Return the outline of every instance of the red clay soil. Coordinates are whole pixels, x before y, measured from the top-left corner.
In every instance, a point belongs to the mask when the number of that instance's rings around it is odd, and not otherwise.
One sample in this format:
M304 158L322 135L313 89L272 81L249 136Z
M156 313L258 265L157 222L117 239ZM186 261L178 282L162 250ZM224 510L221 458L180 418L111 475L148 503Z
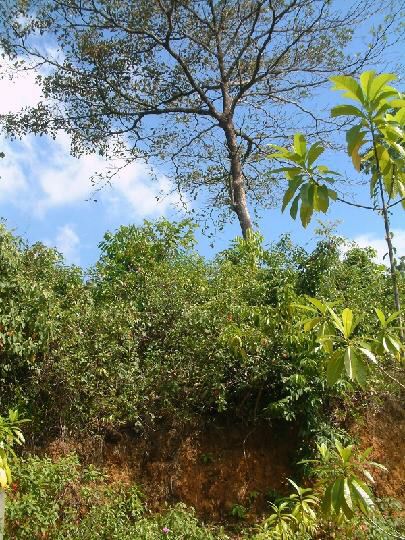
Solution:
M229 518L232 508L237 504L245 506L251 518L269 508L265 501L266 495L271 491L284 494L289 491L285 478L294 477L293 468L296 460L297 438L294 426L278 425L272 427L267 424L258 425L254 428L233 423L224 426L215 423L204 427L163 428L152 433L147 439L124 433L113 433L104 441L94 439L81 442L57 439L44 450L54 458L73 451L77 451L85 462L104 467L113 482L136 483L142 487L151 509L158 510L166 503L181 501L195 508L200 516L213 521ZM351 430L359 439L363 448L373 447L372 459L385 465L390 472L373 471L376 481L376 494L381 497L393 497L405 504L405 412L402 404L389 400L377 409L369 409L365 414L362 421L355 424Z
M392 497L399 500L405 508L405 410L403 402L388 397L378 408L370 408L365 414L362 422L356 425L352 431L357 435L363 448L372 447L373 451L370 459L386 466L388 470L387 474L376 469L371 472L376 480L375 493L381 497Z
M148 440L139 439L129 435L118 433L95 452L95 446L91 452L87 444L78 445L70 441L55 441L47 449L47 453L55 457L75 450L92 462L105 467L112 480L125 483L135 482L142 486L152 509L158 510L166 502L181 501L195 508L199 515L214 520L229 518L233 505L242 504L252 516L266 509L265 497L269 492L286 493L286 478L291 477L297 446L296 429L284 426L275 428L265 425L250 427L239 425L224 426L210 425L203 430L194 428L156 430Z

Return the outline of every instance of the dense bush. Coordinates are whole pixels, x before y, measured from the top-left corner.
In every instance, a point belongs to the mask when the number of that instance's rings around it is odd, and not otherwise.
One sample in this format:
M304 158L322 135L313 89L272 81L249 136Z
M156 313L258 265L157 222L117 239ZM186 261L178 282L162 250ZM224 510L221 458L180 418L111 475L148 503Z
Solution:
M219 531L214 537L210 529L199 524L192 511L180 504L157 515L153 515L148 512L141 493L137 487L112 485L107 477L100 471L92 467L82 468L75 455L71 455L54 462L48 459L33 457L21 462L7 504L7 515L6 540L32 540L45 538L49 540L146 540L161 540L166 537L178 540L212 540L226 537Z
M122 227L115 233L107 233L102 243L100 261L85 275L80 268L67 266L56 252L40 244L29 246L0 226L0 354L1 410L14 406L34 420L32 424L39 434L85 428L91 431L127 425L142 431L163 418L184 419L198 415L233 414L248 420L256 417L298 419L303 430L319 428L331 401L350 391L350 384L343 383L332 389L326 386L322 356L314 347L312 336L301 331L292 303L301 301L304 293L335 302L337 310L348 305L364 315L360 327L369 333L376 330L376 322L369 315L376 306L389 312L390 292L385 269L371 261L370 250L349 249L343 257L339 253L341 240L326 235L311 254L296 246L286 237L266 250L257 236L245 241L238 239L211 262L194 252L193 225L188 221L172 223L163 220L156 223Z
M236 535L218 526L208 526L201 523L190 509L181 504L162 509L161 513L154 514L149 511L140 489L136 486L122 485L113 482L101 471L92 466L82 467L74 454L55 461L46 458L30 457L21 461L15 473L14 482L7 498L6 540L66 540L161 540L165 539L188 540L228 540L236 538L240 540L261 540L294 539L307 540L340 538L359 540L401 538L400 533L405 524L401 514L401 507L394 500L379 501L379 507L385 511L384 515L378 512L365 517L360 513L352 520L329 521L322 516L310 489L303 490L293 483L296 489L288 500L292 505L284 507L287 503L282 503L279 515L273 514L254 525L240 522ZM287 527L279 528L284 523Z

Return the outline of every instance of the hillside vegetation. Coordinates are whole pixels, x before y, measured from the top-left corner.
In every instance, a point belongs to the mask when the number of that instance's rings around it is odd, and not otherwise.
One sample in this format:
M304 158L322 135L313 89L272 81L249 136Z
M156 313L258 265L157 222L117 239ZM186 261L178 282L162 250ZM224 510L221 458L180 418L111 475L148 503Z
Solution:
M0 226L0 300L1 410L16 409L31 422L22 426L28 445L39 456L23 454L10 489L7 539L156 539L166 537L180 539L242 538L390 538L401 529L398 501L382 500L374 517L368 518L367 508L342 509L347 520L321 517L317 509L323 488L339 469L339 445L353 444L354 463L347 454L349 474L359 474L361 441L367 428L360 425L368 411L380 409L383 401L401 402L403 373L396 349L395 332L382 329L381 314L390 317L392 301L390 277L385 267L373 262L373 251L352 247L327 232L322 235L312 253L294 245L287 236L266 248L258 235L236 240L213 260L202 258L194 249L194 225L188 220L173 223L162 220L140 226L124 226L114 233L107 233L100 245L100 260L87 272L64 263L59 253L39 243L30 245ZM235 430L246 437L248 451L258 451L247 442L250 431L254 436L277 446L277 435L289 433L278 453L269 453L275 461L287 452L288 464L276 474L284 473L301 485L313 486L304 507L290 514L298 500L290 497L298 487L281 478L266 491L262 481L267 472L257 467L245 498L217 509L217 522L204 527L184 505L164 509L164 500L140 470L137 487L132 476L115 474L82 441L93 440L107 445L118 441L135 451L141 445L151 453L151 441L163 448L171 436L184 441L192 429L200 434L200 446L194 446L190 461L211 472L211 482L215 481L218 446L201 446L219 425L231 445L239 443ZM350 339L353 348L364 335L384 339L387 346L378 356L377 365L364 355L362 375L348 376L345 369L335 382L330 380L329 357L318 340L332 332L320 330L322 314L314 319L315 306L326 305L335 315L350 307L357 324ZM69 450L53 461L43 455L57 442L69 441ZM328 466L296 462L317 457L317 445L322 454L329 447ZM261 513L274 515L275 508L287 526L285 533ZM399 272L400 293L404 301L404 276ZM165 500L173 505L179 497L172 491ZM237 474L237 461L226 469ZM277 499L290 496L283 508ZM401 485L393 493L401 499ZM265 435L268 425L275 437Z

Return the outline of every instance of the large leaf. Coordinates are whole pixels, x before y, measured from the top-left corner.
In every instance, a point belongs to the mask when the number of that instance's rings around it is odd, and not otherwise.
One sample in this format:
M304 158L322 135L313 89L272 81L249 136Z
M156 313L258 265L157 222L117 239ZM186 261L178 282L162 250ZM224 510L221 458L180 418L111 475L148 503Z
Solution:
M304 184L301 188L300 192L301 202L300 213L300 217L302 225L306 228L310 221L312 217L314 207L313 206L314 189L314 185L311 181L311 183Z
M338 477L335 481L332 488L331 496L331 500L332 506L337 514L339 514L341 510L343 499L344 501L344 481L343 477Z
M355 116L359 117L364 118L364 116L361 110L354 106L349 104L344 104L346 105L340 105L333 107L331 111L331 117L346 116Z
M302 156L302 157L306 155L306 140L303 134L297 132L294 136L294 149L297 155Z
M360 77L360 81L361 87L365 96L368 96L370 83L374 78L376 74L375 70L369 70L371 71L366 71L361 74Z
M301 196L297 195L294 200L290 208L290 214L293 219L296 219L296 217L298 209L298 205L300 197Z
M390 102L390 107L391 105L394 109L395 108L401 109L405 107L405 99L395 99Z
M329 306L328 309L328 310L332 318L334 326L339 330L340 330L343 335L345 334L345 329L343 325L341 320L336 314Z
M314 195L314 206L315 210L318 210L324 212L322 213L326 213L328 209L329 205L329 200L328 189L325 185L320 185L319 187L318 185Z
M364 347L359 347L359 349L367 358L369 360L374 364L377 364L377 360L374 354L368 348Z
M303 322L303 325L304 331L309 331L311 330L322 320L321 317L316 317L314 318L308 319Z
M353 325L353 312L349 308L345 308L342 313L342 321L344 330L344 334L346 338L349 338L352 331Z
M301 177L293 179L291 181L290 179L288 188L285 193L283 199L282 207L282 211L283 213L285 209L293 197L296 191L303 181Z
M328 362L327 367L327 381L329 386L333 386L339 379L343 370L344 364L344 355L342 351L338 350L331 356Z
M370 82L367 97L369 101L374 101L378 94L383 90L385 85L390 81L397 79L396 75L392 74L382 74L375 77Z
M317 308L320 312L324 314L325 313L327 309L327 305L316 298L308 296L307 295L307 300Z
M379 167L381 172L383 175L387 174L391 166L391 161L390 156L388 151L384 146L380 145L379 144L376 148L376 152L378 160Z
M374 510L375 506L373 501L371 495L369 488L358 478L352 477L350 483L352 487L352 493L354 493L358 502L360 502L359 507L364 513L368 513L368 511Z
M326 149L319 142L315 142L310 148L307 155L308 165L311 166L318 158L324 151Z
M362 128L361 124L354 126L348 130L346 134L347 148L348 154L352 159L353 165L359 172L361 163L361 158L359 154L359 150L365 142L366 132Z
M367 379L368 373L367 367L362 358L357 355L354 348L352 346L348 346L345 352L344 357L344 363L347 375L352 380L358 382L359 386L364 386Z
M344 96L356 100L363 104L363 96L362 89L354 78L349 76L335 76L330 78L335 85L332 89L335 90L344 90Z
M330 515L332 512L332 493L333 483L326 488L321 504L321 509L324 515Z
M379 308L375 308L375 311L380 322L382 327L385 328L387 324L386 322L386 318L384 314Z
M348 519L352 519L354 512L354 503L352 499L352 496L349 482L347 478L345 478L343 482L343 488L344 502L343 509L344 513Z
M300 209L300 216L301 222L304 228L306 228L310 222L313 214L313 205L312 205L307 202L302 201Z

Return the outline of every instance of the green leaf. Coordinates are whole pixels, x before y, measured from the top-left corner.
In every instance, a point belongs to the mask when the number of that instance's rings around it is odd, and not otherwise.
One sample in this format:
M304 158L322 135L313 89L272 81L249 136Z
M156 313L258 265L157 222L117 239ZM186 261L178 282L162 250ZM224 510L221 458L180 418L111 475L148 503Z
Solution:
M342 321L344 329L344 336L349 339L352 330L353 324L353 312L349 308L345 308L342 313Z
M307 155L308 165L311 166L318 158L324 151L325 149L321 144L320 142L315 142L310 148Z
M298 195L297 195L294 200L290 208L290 214L293 219L296 219L296 217L298 209L298 204L300 196Z
M322 320L321 317L315 317L317 318L308 319L304 321L304 326L303 324L304 331L309 331L311 330Z
M313 206L306 202L302 202L301 204L300 211L300 216L301 222L304 228L306 228L310 222L313 214Z
M332 512L332 492L333 484L332 484L327 487L327 488L322 499L321 507L321 511L322 511L324 515L330 515Z
M364 469L363 472L364 476L372 483L374 484L375 483L375 479L374 478L370 472L368 470Z
M359 347L359 349L373 364L377 364L377 360L374 354L368 349L363 347Z
M375 70L369 70L371 71L366 71L361 74L360 77L360 82L363 93L366 96L368 96L369 89L370 83L374 78L376 74Z
M344 364L344 356L342 351L338 350L331 356L328 362L327 367L327 381L329 386L333 386L337 382L340 377L343 370Z
M343 489L344 499L347 506L350 510L353 515L353 509L354 507L352 499L351 494L350 486L347 478L345 478L343 482Z
M400 312L399 311L392 313L386 320L386 324L388 325L400 316Z
M388 472L388 468L381 464L376 462L370 461L369 464L385 472Z
M400 352L401 350L401 345L400 341L395 339L389 334L388 336L387 334L387 340L391 343L392 347L396 352Z
M302 178L298 178L289 181L289 186L284 195L282 205L282 211L283 213L285 209L293 197L296 191L302 182Z
M346 116L355 116L359 117L364 118L364 116L361 110L356 107L352 105L346 104L348 105L340 105L333 107L331 111L331 117Z
M335 201L337 200L337 192L333 190L328 188L328 194L329 198Z
M335 481L332 488L331 499L332 505L334 509L337 514L340 512L342 506L342 502L344 499L344 495L343 486L344 482L342 477L338 477Z
M367 366L363 362L362 358L357 356L353 347L352 346L348 346L345 352L344 359L344 363L347 375L352 381L357 381L360 386L364 386L367 378L368 374Z
M405 99L395 99L391 101L390 101L389 105L394 108L396 108L401 109L405 107Z
M391 166L391 161L390 156L387 149L383 146L379 144L376 148L376 152L380 169L380 170L383 175L387 174Z
M294 134L294 149L296 153L300 156L304 157L306 154L306 140L303 134L299 133L295 133L297 134Z
M307 203L302 202L301 205L300 211L300 215L302 226L303 226L305 230L311 221L312 216L313 212L313 207Z
M332 317L333 322L336 328L341 331L341 332L344 336L345 331L344 327L340 319L332 309L328 307L329 312Z
M328 188L324 185L320 185L319 187L318 185L314 195L314 208L325 213L327 212L329 205L329 201Z
M380 322L382 327L385 328L387 323L386 324L386 319L384 314L379 308L375 308L375 311Z
M349 156L351 156L353 152L354 148L362 143L366 134L361 124L359 124L350 128L346 133L346 137L348 152Z
M375 99L389 81L396 80L397 78L395 74L382 74L373 78L373 79L369 84L369 90L367 96L368 100L371 101L375 100Z
M329 79L336 85L331 89L336 90L344 90L344 96L358 101L363 104L364 100L363 95L361 88L357 82L353 77L347 76L334 76Z
M340 454L343 462L346 463L348 463L352 455L353 447L353 445L349 445L345 447L342 447Z
M371 495L369 488L362 482L357 478L351 478L351 484L356 494L356 498L360 500L364 504L360 505L361 510L366 513L370 510L373 510L375 506L373 501Z
M327 305L316 298L308 296L307 295L307 300L311 303L323 314L325 313L327 309Z

